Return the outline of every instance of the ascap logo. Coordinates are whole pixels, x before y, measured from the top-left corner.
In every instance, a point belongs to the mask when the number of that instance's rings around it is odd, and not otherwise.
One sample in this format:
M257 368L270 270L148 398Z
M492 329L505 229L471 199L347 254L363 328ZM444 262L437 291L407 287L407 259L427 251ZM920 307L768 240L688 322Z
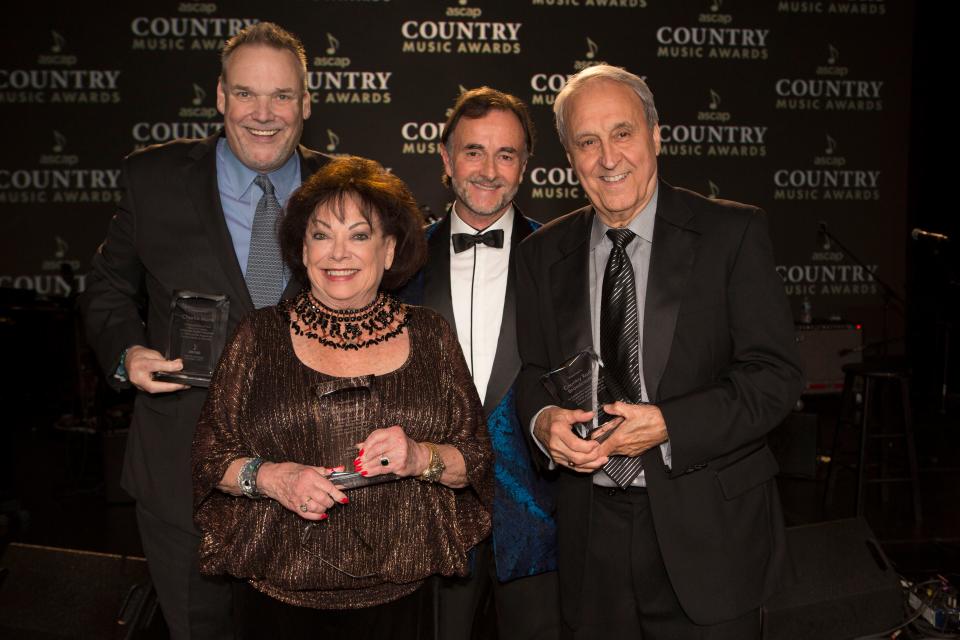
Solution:
M715 199L719 198L720 194L720 189L713 181L708 179L707 181L708 185L708 190L707 197L710 199Z
M523 23L515 22L483 21L406 20L401 24L402 52L406 53L463 54L518 54L522 51L519 35Z
M668 156L762 157L766 156L765 138L768 127L755 125L711 124L682 124L660 123L661 155ZM708 95L707 110L697 112L697 122L712 122L729 123L732 119L731 112L719 110L722 99L717 91L709 88Z
M54 68L35 69L0 69L0 104L50 103L55 104L113 104L121 102L121 95L117 87L121 70ZM60 66L71 67L77 64L77 56L62 53L66 47L66 39L56 31L52 31L52 42L49 53L38 56L38 64L49 66Z
M180 2L178 6L178 11L182 13L191 13L206 14L208 15L216 12L217 8L216 3L186 2Z
M401 126L402 154L430 155L438 153L441 144L440 139L444 128L445 122L406 122Z
M40 295L63 296L69 296L75 289L79 292L84 291L86 274L77 274L80 268L80 260L68 258L69 246L66 240L56 234L53 238L53 258L41 260L41 270L48 273L34 274L0 275L0 287L34 291Z
M447 6L445 14L446 17L464 17L474 19L478 18L482 16L482 9L478 7L467 7L468 0L458 0L458 6Z
M137 16L131 20L130 27L132 36L131 49L137 51L218 51L222 49L226 40L246 27L260 21L255 18L189 17L180 16L162 17ZM193 12L185 10L185 3L181 3L180 10L185 13ZM189 9L192 3L186 3Z
M804 0L778 0L777 9L779 13L800 14L824 14L870 16L878 16L886 14L885 0L846 0L826 1Z
M706 58L722 60L766 60L769 56L767 47L770 29L741 27L710 26L665 25L656 29L655 36L657 47L656 56L662 58ZM699 13L698 23L712 25L728 25L733 23L733 15L719 12L722 0L712 0L707 13Z
M0 168L0 204L37 204L58 203L71 204L94 203L118 203L121 197L119 186L120 169L75 168L79 163L79 156L63 154L67 147L67 137L56 129L52 133L53 144L50 148L51 152L39 155L38 168Z
M41 155L38 163L42 165L67 166L73 166L78 164L79 160L78 156L64 153L67 146L67 140L65 136L57 130L53 130L52 133L53 144L51 146L51 153Z
M65 264L75 271L80 268L80 261L75 259L71 260L66 258L69 250L69 244L61 236L54 236L54 245L53 260L44 260L41 265L41 269L45 271L59 271L62 267Z
M774 200L833 201L879 201L881 171L866 169L847 169L847 159L837 152L839 146L836 139L829 134L825 134L823 147L820 154L814 156L812 160L813 168L778 169L773 173Z
M138 122L133 125L131 132L134 148L139 149L150 145L159 144L182 138L204 138L222 131L223 123L218 117L219 112L212 106L202 106L208 98L208 92L197 84L192 82L190 93L190 106L179 107L177 117L185 120L162 122Z
M178 112L179 117L184 118L201 118L210 119L215 118L218 114L217 108L210 106L202 106L207 96L207 92L197 84L193 83L192 87L193 93L190 106L181 107Z
M607 64L603 61L600 61L597 56L599 49L599 45L589 37L586 37L586 48L583 60L575 60L573 65L575 70L579 71L588 67L600 64Z
M787 110L871 111L881 111L883 107L882 96L884 80L861 80L847 79L849 68L840 64L840 53L834 45L828 44L826 48L825 64L816 66L814 78L781 78L776 81L774 87L776 95L775 108Z
M571 167L536 167L530 171L531 199L581 199L583 195L579 182L574 171Z
M613 8L647 8L647 0L531 0L532 6L555 7L590 7Z
M313 64L317 67L333 68L338 70L309 71L307 81L312 103L337 104L388 104L392 101L389 89L389 82L392 75L391 71L363 71L343 70L351 64L351 58L337 55L341 48L341 41L331 33L327 33L327 47L324 51L328 56L314 58Z
M68 67L77 64L77 58L75 55L64 53L66 46L66 41L63 36L56 31L51 31L51 44L49 53L45 53L38 55L37 64L43 65L64 66Z
M313 66L318 67L337 67L342 68L350 66L351 62L350 58L346 57L337 57L336 54L340 47L340 41L328 31L326 35L328 45L323 53L327 54L323 57L314 57Z
M709 7L709 12L699 14L698 21L704 24L728 24L732 23L733 19L732 15L728 13L721 13L720 10L724 0L711 0Z
M697 115L697 120L702 122L705 121L726 122L731 120L731 116L730 112L720 110L722 99L718 92L709 88L709 98L706 111L699 111Z

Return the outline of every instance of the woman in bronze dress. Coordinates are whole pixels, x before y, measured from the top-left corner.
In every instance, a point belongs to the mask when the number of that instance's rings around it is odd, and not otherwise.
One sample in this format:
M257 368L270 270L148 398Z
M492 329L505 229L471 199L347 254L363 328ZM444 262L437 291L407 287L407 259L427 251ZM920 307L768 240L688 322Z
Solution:
M468 550L489 533L492 492L492 456L479 401L454 333L440 316L424 308L404 305L387 292L404 284L422 265L426 254L419 211L405 184L373 161L353 157L334 159L292 194L279 233L283 258L293 277L307 284L297 298L252 313L243 321L222 355L194 440L195 521L202 534L199 565L205 574L227 574L243 579L264 595L293 607L268 625L275 632L292 617L308 615L305 625L313 632L343 630L356 639L368 631L379 639L423 635L418 589L429 575L466 574ZM338 478L345 467L367 485L348 491Z

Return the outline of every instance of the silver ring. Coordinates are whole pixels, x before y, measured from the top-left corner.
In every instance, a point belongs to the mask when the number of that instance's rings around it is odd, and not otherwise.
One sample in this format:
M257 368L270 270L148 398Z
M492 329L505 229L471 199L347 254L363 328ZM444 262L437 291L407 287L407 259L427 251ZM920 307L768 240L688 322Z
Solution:
M568 460L567 463L571 468L575 467L576 465L572 460Z
M379 460L380 464L385 467L385 466L389 466L390 462L389 458L384 455L382 455Z

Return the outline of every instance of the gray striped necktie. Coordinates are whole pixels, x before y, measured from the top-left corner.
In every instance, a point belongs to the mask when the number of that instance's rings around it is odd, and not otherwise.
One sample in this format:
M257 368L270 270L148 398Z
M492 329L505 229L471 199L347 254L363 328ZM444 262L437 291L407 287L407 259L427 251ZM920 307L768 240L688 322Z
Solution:
M602 288L600 329L601 355L604 366L604 379L608 390L615 399L636 404L642 402L642 384L640 376L638 314L634 273L626 248L636 235L628 229L611 229L606 232L613 245L606 267ZM642 470L641 457L612 456L602 469L620 488L628 487Z
M274 186L265 175L257 175L253 181L263 192L255 211L252 227L245 279L255 308L260 308L277 304L282 294L284 286L284 269L277 237L277 227L281 212L281 207L275 195Z

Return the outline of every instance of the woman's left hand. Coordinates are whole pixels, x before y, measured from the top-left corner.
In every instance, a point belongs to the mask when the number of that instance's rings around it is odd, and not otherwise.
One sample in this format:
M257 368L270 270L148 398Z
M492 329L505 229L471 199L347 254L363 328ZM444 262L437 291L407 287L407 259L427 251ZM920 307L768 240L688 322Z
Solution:
M387 428L377 429L370 433L364 442L358 444L359 453L354 462L355 470L366 476L374 476L386 473L393 473L402 477L416 476L421 474L430 462L430 452L427 447L409 438L398 424Z

